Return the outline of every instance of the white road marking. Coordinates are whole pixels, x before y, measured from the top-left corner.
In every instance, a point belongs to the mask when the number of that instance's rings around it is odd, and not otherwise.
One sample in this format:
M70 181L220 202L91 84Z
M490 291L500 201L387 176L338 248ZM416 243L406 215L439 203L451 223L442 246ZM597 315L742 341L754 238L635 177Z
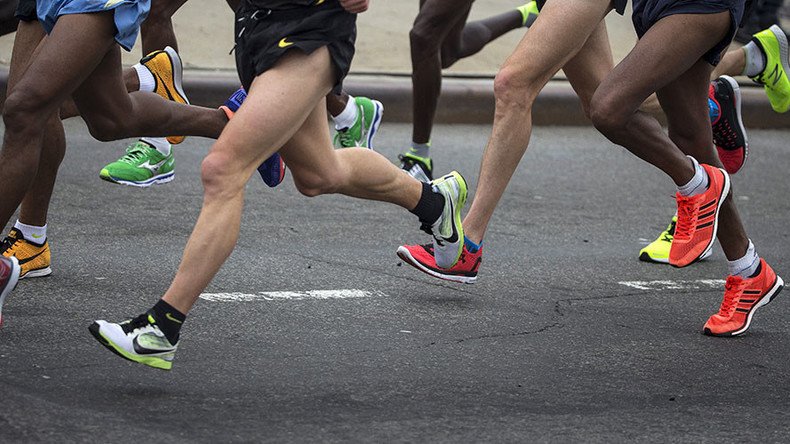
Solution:
M267 301L294 300L302 300L313 299L317 300L340 299L355 299L385 296L382 292L356 289L340 289L338 290L325 290L291 291L261 292L253 294L236 292L226 293L204 293L199 296L202 299L215 302L244 302Z
M718 279L701 279L697 280L682 280L678 281L666 280L644 281L624 281L618 282L618 284L629 287L641 290L663 291L668 290L700 290L723 289L726 281Z

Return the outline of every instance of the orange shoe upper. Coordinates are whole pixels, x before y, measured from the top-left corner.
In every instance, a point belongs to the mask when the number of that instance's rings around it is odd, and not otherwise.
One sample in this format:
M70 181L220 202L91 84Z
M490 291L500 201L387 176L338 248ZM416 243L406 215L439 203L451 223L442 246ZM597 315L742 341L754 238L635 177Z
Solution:
M6 257L15 256L19 262L21 268L20 277L24 277L28 272L44 269L50 266L51 262L51 254L48 242L41 244L36 244L23 238L22 233L13 227L12 230L3 242L4 249L1 254Z

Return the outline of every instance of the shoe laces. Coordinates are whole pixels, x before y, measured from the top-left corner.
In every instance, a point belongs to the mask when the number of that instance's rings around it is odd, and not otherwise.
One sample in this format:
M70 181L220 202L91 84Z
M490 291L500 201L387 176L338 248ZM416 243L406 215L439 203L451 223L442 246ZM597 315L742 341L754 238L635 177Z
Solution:
M129 334L134 332L135 330L144 328L153 325L148 321L149 313L144 313L126 322L120 324L125 334Z
M127 151L125 155L119 159L119 162L130 164L134 164L139 163L139 161L146 157L148 149L149 149L147 145L141 142L138 142L127 148Z
M17 247L21 245L23 241L23 237L16 237L13 229L12 233L5 237L0 243L0 253L4 254L9 252L9 255L13 255L16 251Z
M690 238L698 219L699 207L698 203L700 199L699 196L678 196L677 200L678 208L678 219L675 228L674 239L685 240Z
M349 128L344 128L346 129L339 130L337 134L338 134L338 138L341 147L357 147L358 145L356 140L349 130Z
M723 300L719 311L719 315L725 317L729 317L737 304L747 284L746 280L739 276L728 276L725 285L725 291Z

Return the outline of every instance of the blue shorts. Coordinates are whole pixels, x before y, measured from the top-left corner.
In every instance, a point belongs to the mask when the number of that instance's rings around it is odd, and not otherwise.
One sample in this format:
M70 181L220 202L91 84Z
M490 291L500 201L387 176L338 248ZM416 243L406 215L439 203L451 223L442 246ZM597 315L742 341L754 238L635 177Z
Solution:
M141 24L150 12L151 0L37 0L37 10L38 18L47 33L51 32L60 15L94 13L113 10L116 29L115 39L125 50L130 51L136 40Z
M720 61L723 52L730 44L743 19L747 3L752 3L746 0L633 0L633 11L632 20L637 34L640 38L654 25L660 20L671 15L688 14L711 14L723 12L729 12L731 17L731 23L729 31L725 38L708 51L702 58L715 67Z

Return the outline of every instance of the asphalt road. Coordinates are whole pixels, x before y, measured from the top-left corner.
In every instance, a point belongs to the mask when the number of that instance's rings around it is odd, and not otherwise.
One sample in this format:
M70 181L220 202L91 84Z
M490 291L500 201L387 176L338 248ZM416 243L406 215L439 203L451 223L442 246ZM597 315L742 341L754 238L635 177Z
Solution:
M290 181L271 191L256 179L249 184L242 234L238 248L206 292L246 294L247 301L201 300L187 321L173 371L164 372L123 361L99 346L86 330L93 318L120 320L150 306L167 288L202 201L197 167L210 141L192 138L178 148L175 182L144 191L100 182L98 169L119 155L124 143L104 144L91 140L80 121L67 122L69 149L51 209L50 238L54 256L52 277L23 281L5 304L6 325L0 332L0 442L70 441L169 442L286 441L446 442L617 441L787 441L790 436L789 304L785 295L759 312L748 335L735 339L708 338L700 333L704 320L718 308L722 292L726 264L720 249L710 260L683 270L638 262L637 250L665 227L673 211L672 182L588 128L540 128L493 221L478 284L465 286L440 282L398 262L394 252L399 244L426 241L414 217L398 208L336 196L308 199L298 194ZM742 214L760 253L786 278L790 276L789 200L790 130L751 132L752 154L744 171L733 178ZM475 185L480 154L491 128L484 126L440 126L434 134L437 169L457 168ZM385 124L377 142L390 159L408 142L409 127ZM358 298L316 298L314 293L265 293L356 289Z

